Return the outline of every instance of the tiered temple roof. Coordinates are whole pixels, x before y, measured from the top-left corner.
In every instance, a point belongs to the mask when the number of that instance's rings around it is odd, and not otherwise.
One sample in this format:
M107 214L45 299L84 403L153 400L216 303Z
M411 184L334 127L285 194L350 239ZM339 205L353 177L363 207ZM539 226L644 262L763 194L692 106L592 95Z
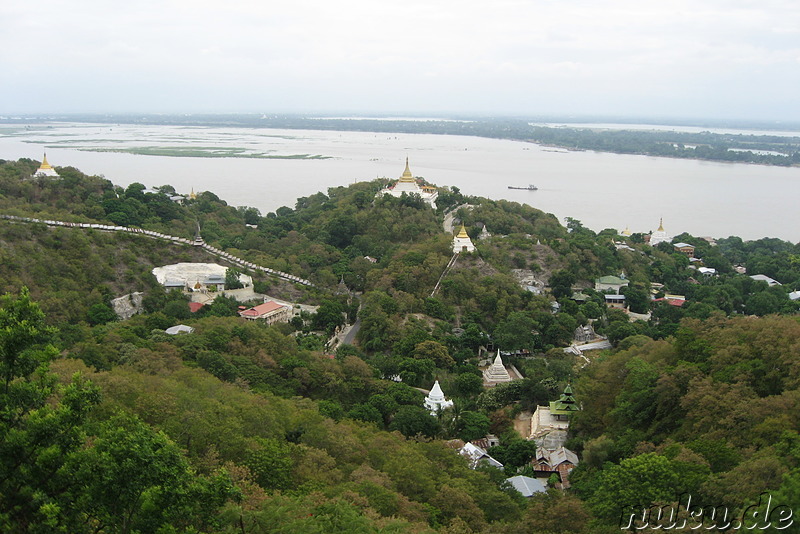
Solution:
M497 355L491 366L483 372L484 381L491 384L512 381L511 377L503 364L499 349Z
M572 386L568 384L558 400L550 402L550 413L554 416L568 416L572 413L580 410L573 395Z

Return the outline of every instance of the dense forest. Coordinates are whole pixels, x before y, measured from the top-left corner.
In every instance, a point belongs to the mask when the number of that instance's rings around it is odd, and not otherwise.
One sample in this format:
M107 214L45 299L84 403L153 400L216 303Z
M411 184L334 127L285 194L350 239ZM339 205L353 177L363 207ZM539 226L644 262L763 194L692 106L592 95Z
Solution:
M33 177L38 161L0 161L0 214L132 226L193 239L198 229L204 241L247 260L312 280L313 289L251 272L258 292L318 307L273 327L239 318L239 301L222 297L192 314L185 294L165 291L150 273L152 267L183 261L217 261L191 245L167 244L137 235L0 220L0 367L4 379L0 402L0 529L4 532L616 532L625 509L677 502L682 494L740 515L768 491L774 502L800 510L800 365L800 301L791 298L800 287L800 246L774 239L745 242L733 236L711 242L683 233L674 240L694 245L694 261L666 242L651 247L643 234L625 236L610 228L596 234L571 218L565 228L552 216L527 205L465 196L455 188L440 189L435 212L417 196L375 197L385 180L329 189L267 214L250 207L231 207L209 191L177 203L170 185L148 190L141 183L122 188L73 168L57 168L61 178ZM558 398L569 383L581 408L572 418L567 446L582 459L570 476L571 487L524 498L505 481L515 474L530 474L537 446L514 428L518 417ZM489 453L505 466L473 468L449 446L453 439L472 441L492 433L501 440ZM486 389L478 365L487 348L506 350L505 363L519 369L524 378ZM442 229L446 213L464 225L476 246L441 277L452 256L452 236ZM565 350L583 325L608 338L613 348L578 356ZM593 280L604 275L624 276L627 310L609 308ZM109 301L135 291L144 293L142 313L118 321ZM455 405L433 416L422 404L435 379ZM341 327L358 323L355 341L330 351L327 341ZM164 329L181 322L195 332L171 337ZM698 265L717 270L713 276L699 274ZM753 279L752 274L764 275L777 283ZM662 297L680 296L680 307Z
M226 114L199 115L99 115L73 115L35 119L21 119L5 118L2 122L12 124L27 124L52 121L183 125L202 126L232 126L236 127L435 134L440 135L463 135L524 141L573 150L589 150L628 154L787 166L800 165L800 132L795 136L735 133L730 134L707 131L694 133L670 130L614 129L570 126L558 127L543 126L522 118L465 118L461 120L426 120L316 117L262 115ZM752 125L757 130L764 125Z

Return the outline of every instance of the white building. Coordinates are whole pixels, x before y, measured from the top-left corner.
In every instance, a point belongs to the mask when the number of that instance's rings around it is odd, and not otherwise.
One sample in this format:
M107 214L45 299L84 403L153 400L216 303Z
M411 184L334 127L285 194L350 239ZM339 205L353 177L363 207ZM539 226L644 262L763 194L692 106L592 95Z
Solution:
M651 234L649 242L650 246L655 246L662 242L672 242L672 237L668 235L664 229L663 224L663 219L664 218L660 219L660 224L657 230Z
M265 301L264 303L240 312L239 315L244 318L250 320L259 320L264 322L268 325L280 322L290 322L292 315L292 311L290 307L273 301Z
M480 465L483 464L498 468L502 468L503 464L496 460L483 448L468 441L459 451L460 454L468 459L470 464L470 468L474 469Z
M530 497L537 493L545 493L547 490L542 482L534 478L521 475L519 475L505 479L510 483L512 487L525 497Z
M755 275L751 275L750 278L756 281L762 281L767 283L769 287L776 286L781 286L780 282L768 276L761 274L757 274Z
M37 170L33 175L35 177L39 176L60 177L60 176L55 170L49 163L48 163L45 152L42 162L40 166Z
M499 383L510 382L512 379L504 365L499 350L493 364L483 371L484 382L488 385L495 385Z
M177 289L190 291L199 290L206 290L213 288L219 291L224 290L225 278L227 268L221 265L209 263L180 263L153 268L152 273L156 278L158 282L167 289ZM252 286L252 277L240 273L239 280L245 287Z
M435 202L438 196L438 192L435 187L425 186L420 186L414 178L410 171L409 166L408 158L406 158L406 164L404 172L398 181L394 185L380 191L377 195L389 195L400 198L403 194L409 195L414 194L421 196L422 200L429 204L431 208L436 209Z
M437 412L453 406L453 401L446 399L440 386L438 380L436 380L428 395L424 401L424 406L430 410L432 415L436 415Z
M453 239L453 253L469 252L473 252L475 249L475 247L466 231L465 227L462 223L460 230L457 235Z

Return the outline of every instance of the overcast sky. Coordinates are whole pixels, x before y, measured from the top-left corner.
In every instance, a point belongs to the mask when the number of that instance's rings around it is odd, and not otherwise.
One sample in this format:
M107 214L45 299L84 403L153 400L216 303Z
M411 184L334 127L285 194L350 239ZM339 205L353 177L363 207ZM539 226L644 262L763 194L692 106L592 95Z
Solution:
M381 113L545 115L607 115L800 121L800 3L796 0L457 0L362 1L276 0L78 0L9 0L0 2L0 114L66 112L214 112Z

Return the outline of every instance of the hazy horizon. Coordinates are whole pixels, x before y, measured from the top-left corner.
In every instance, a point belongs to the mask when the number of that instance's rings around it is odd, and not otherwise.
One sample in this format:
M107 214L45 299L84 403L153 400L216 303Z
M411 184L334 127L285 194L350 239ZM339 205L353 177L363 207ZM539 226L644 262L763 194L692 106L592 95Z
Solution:
M57 112L5 113L0 108L0 124L63 122L79 122L106 123L121 122L180 124L191 118L200 118L213 122L216 117L221 120L220 125L226 124L223 118L238 117L281 117L314 120L333 119L375 121L425 121L462 122L504 120L523 120L532 124L554 127L564 126L577 128L595 125L600 128L616 129L614 127L636 129L674 127L678 130L696 128L731 132L752 130L781 131L787 135L800 135L800 120L794 121L783 120L697 117L567 115L522 115L459 114L429 113L409 111L405 113L336 111L309 113L232 112L186 112L182 113L126 112L111 113Z
M0 88L1 114L102 113L247 113L539 117L659 117L663 120L799 122L800 110L794 94L800 80L800 4L786 0L680 0L669 4L628 0L599 3L583 0L567 3L548 0L486 2L474 0L407 1L400 5L351 0L332 2L305 0L278 4L241 0L225 3L177 0L166 3L151 0L119 4L89 0L78 5L46 0L0 4L4 30L0 35L0 68L6 81Z

